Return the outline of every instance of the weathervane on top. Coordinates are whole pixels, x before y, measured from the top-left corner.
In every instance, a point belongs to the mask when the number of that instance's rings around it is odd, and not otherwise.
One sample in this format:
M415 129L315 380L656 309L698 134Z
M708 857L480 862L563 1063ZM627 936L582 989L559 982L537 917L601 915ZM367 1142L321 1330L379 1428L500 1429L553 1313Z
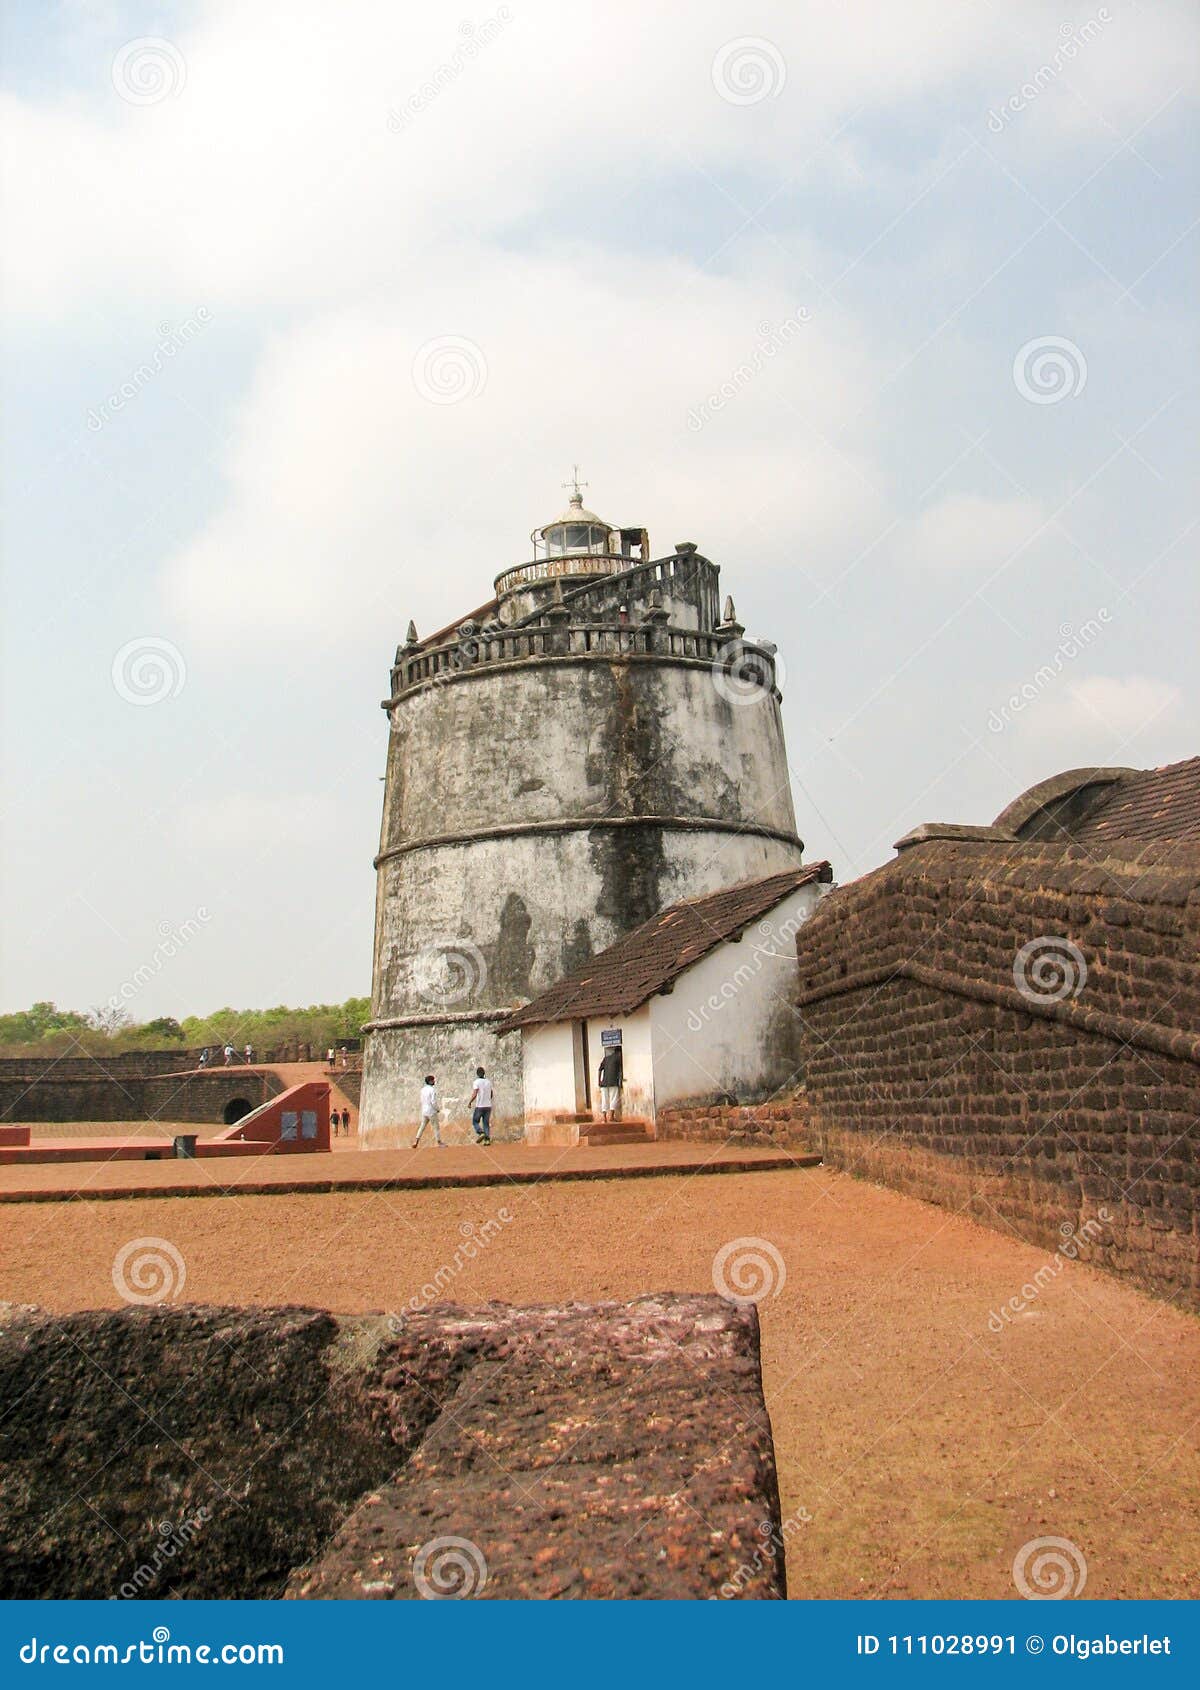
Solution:
M572 477L570 481L561 484L564 488L571 487L574 495L577 499L581 498L581 489L589 485L586 481L581 483L578 476L578 464L573 464L572 469Z

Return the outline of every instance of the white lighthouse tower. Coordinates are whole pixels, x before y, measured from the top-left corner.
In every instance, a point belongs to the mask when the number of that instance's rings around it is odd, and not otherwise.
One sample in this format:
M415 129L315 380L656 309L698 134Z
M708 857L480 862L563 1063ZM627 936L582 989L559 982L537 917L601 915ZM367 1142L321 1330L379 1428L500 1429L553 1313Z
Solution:
M510 1011L672 902L800 864L772 646L747 642L728 598L721 609L718 568L687 541L652 559L645 528L616 526L585 507L577 479L565 511L533 531L533 557L500 571L483 609L422 640L412 626L396 654L386 708L391 727L379 856L372 998L361 1105L361 1140L366 1147L401 1142L413 1124L422 1076L434 1071L451 1124L464 1119L475 1067L484 1064L496 1083L495 1138L520 1137L522 1089L518 1041L496 1039L492 1030Z

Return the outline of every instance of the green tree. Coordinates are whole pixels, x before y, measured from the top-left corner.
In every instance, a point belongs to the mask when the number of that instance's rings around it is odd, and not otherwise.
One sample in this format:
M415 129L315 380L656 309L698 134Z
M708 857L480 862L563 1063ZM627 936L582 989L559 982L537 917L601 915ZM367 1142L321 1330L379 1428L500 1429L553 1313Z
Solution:
M185 1037L183 1027L174 1017L164 1016L150 1021L134 1030L156 1040L165 1039L176 1042L182 1042Z

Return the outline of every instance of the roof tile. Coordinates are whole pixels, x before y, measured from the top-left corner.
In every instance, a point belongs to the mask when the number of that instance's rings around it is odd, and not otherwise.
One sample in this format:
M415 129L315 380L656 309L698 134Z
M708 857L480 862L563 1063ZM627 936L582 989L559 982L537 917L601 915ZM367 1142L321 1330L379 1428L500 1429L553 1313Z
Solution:
M1117 839L1200 839L1200 756L1173 765L1131 773L1114 782L1083 819L1070 828L1071 838L1093 846Z
M832 868L828 862L817 862L672 905L569 974L495 1027L499 1035L529 1025L595 1016L627 1014L635 1010L717 946L737 935L803 884L832 882Z

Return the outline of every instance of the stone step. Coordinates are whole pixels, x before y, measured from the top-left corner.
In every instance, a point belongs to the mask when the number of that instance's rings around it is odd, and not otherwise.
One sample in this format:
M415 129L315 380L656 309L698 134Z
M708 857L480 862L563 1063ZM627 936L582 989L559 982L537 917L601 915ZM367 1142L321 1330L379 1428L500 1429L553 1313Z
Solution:
M653 1142L649 1123L645 1118L631 1117L611 1122L592 1121L580 1127L580 1138L592 1146L612 1144L645 1143Z

